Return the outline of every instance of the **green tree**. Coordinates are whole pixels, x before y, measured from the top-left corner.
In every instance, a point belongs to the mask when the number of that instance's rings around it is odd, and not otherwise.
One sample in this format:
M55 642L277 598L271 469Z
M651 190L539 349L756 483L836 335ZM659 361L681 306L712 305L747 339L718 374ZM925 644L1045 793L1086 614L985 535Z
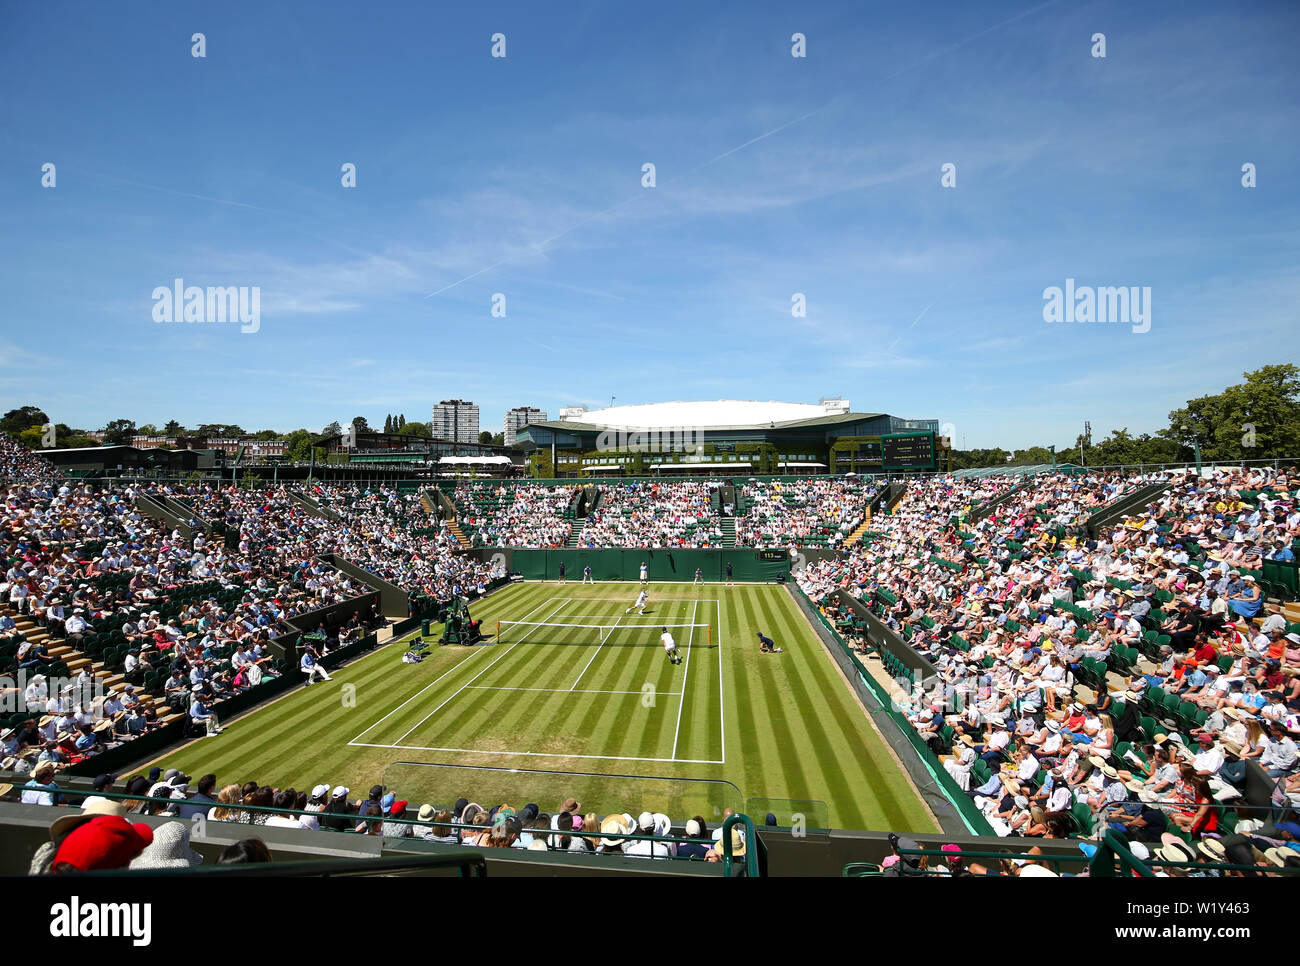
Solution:
M342 431L342 427L336 420L327 425L321 432L321 436L325 437L341 435Z
M400 431L401 435L427 437L430 435L428 425L416 422L402 424Z
M306 429L297 429L286 435L286 455L288 459L295 461L309 461L312 436Z
M159 429L153 424L143 424L137 428L137 433L141 435L159 435Z
M24 406L20 408L8 411L0 419L0 430L12 436L17 436L25 430L35 426L42 426L50 421L45 412L37 407L33 406Z
M1052 453L1044 446L1034 446L1015 451L1012 455L1011 465L1024 466L1042 464L1052 464Z
M136 433L136 426L133 421L125 419L119 419L109 422L104 429L103 445L130 445L132 438Z
M23 430L17 434L18 443L30 450L40 450L46 448L43 441L44 433L42 426L33 426Z
M177 421L173 419L168 421L163 428L163 435L170 436L179 436L185 434L185 427Z
M487 431L481 431L479 435L479 444L491 444L493 437L491 432Z
M1221 393L1189 400L1186 406L1169 413L1170 426L1160 436L1189 449L1194 436L1205 460L1264 459L1300 456L1300 369L1291 364L1276 364L1243 373L1244 383L1228 387Z

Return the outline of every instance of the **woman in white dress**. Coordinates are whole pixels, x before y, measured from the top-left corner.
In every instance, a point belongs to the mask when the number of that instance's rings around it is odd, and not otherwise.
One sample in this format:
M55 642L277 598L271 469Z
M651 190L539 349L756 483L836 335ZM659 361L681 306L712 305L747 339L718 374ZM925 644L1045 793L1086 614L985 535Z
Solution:
M963 791L969 791L971 770L975 761L975 754L973 748L973 739L968 735L963 734L959 738L957 743L954 747L955 755L944 763L945 770L951 775Z

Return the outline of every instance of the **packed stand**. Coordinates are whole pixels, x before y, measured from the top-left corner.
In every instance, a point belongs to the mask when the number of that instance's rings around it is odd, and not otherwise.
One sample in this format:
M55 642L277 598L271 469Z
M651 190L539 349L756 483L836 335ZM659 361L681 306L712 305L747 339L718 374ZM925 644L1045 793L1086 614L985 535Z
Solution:
M458 509L460 525L474 547L500 547L555 548L567 545L573 529L573 520L569 509L578 487L562 485L512 484L477 482L460 484L455 491L454 501Z
M1223 855L1246 835L1272 849L1284 844L1257 814L1241 819L1233 808L1245 789L1246 762L1255 760L1275 784L1275 803L1300 805L1295 738L1300 728L1300 626L1263 600L1258 578L1243 566L1252 547L1285 562L1300 537L1295 471L1250 470L1179 476L1153 506L1093 539L1081 527L1089 514L1150 479L1054 475L1035 478L978 523L970 523L977 482L945 477L914 481L894 514L872 522L880 536L800 572L799 584L839 627L865 643L869 625L838 599L838 591L864 602L933 666L924 683L906 681L898 706L998 834L1034 837L1094 836L1110 827L1147 850Z
M59 478L62 474L49 461L33 453L7 434L0 433L0 486L9 483L49 483Z
M578 539L578 546L585 548L625 547L638 548L721 548L725 538L714 504L720 485L717 481L675 480L656 480L645 482L602 481L597 509L588 515Z
M868 507L877 492L876 486L862 479L840 477L821 477L794 481L751 481L745 485L743 498L747 505L736 526L736 545L760 548L795 547L835 547L844 543L865 520Z

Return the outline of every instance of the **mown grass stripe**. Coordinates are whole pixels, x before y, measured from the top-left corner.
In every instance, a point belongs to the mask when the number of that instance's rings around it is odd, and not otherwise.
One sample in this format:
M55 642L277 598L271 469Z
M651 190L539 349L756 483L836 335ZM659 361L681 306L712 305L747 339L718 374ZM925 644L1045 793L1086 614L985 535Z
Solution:
M411 735L407 743L433 746L589 753L651 758L669 757L678 707L683 710L677 757L713 761L721 749L719 706L725 708L727 764L718 765L513 757L347 746L354 737L376 744L392 743L509 647L432 648L420 665L400 665L401 646L384 648L335 674L335 682L300 689L234 723L225 735L199 741L163 757L163 767L177 766L194 775L214 771L220 782L249 780L301 788L320 782L345 783L360 795L373 783L410 782L431 794L472 794L474 782L509 801L531 788L562 788L563 782L540 775L548 769L674 777L664 783L599 777L582 780L586 792L613 800L583 802L596 810L639 807L704 810L703 800L732 802L707 793L697 779L731 780L752 798L825 800L835 826L922 831L934 829L922 805L785 589L770 586L744 585L733 588L654 587L652 606L658 621L635 621L636 630L615 632L633 646L602 648L580 687L596 690L637 690L648 681L662 693L679 690L683 668L671 668L657 642L661 623L689 623L694 600L719 598L721 605L699 603L697 622L713 622L715 650L693 650L685 702L660 696L654 709L643 709L638 695L555 694L466 689ZM530 583L508 587L472 609L490 636L498 619L534 619L572 611L572 623L613 623L636 595L634 584L582 588ZM569 645L522 645L500 663L498 683L555 681L567 690L581 669L574 635L562 636ZM426 782L418 769L392 767L401 760L519 767L521 774L434 769ZM771 658L757 653L756 629L774 636L787 652ZM343 685L356 686L356 707L343 707ZM376 725L380 718L416 694L409 706ZM586 596L560 609L556 597Z

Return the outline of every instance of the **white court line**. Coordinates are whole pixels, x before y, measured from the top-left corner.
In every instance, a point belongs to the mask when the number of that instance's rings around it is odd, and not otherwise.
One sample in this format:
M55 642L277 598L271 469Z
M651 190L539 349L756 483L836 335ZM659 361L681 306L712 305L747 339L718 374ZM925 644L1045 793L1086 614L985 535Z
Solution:
M433 687L446 676L459 669L474 657L472 656L466 660L458 662L415 694L373 723L356 736L348 745L356 744L358 739L366 734L426 691ZM544 607L555 602L555 599L548 599L531 610L526 616L529 616Z
M529 635L525 634L521 639L513 644L460 688L441 703L429 714L399 738L399 742L405 739L411 733L422 725L438 711L471 684L494 666L506 656ZM563 602L550 616L554 616L564 606Z
M685 664L681 698L676 724L672 754L673 758L676 759L676 750L678 743L682 713L684 706L686 687L689 675L689 664L694 632L694 623L698 610L698 601L693 610L691 631L688 641L688 650Z
M599 755L580 755L561 753L526 752L506 751L490 751L479 749L379 744L353 743L360 747L445 752L502 756L520 756L645 762L664 763L682 763L716 765L726 763L718 760L696 760L661 758L651 758Z
M481 749L406 745L396 744L365 743L355 740L348 742L349 746L407 750L443 752L463 754L476 754L498 756L516 756L554 758L567 758L583 760L629 761L634 762L721 765L726 763L725 752L725 711L723 707L723 697L725 693L722 678L723 667L722 656L722 622L720 606L722 600L713 598L684 598L672 602L693 603L697 605L701 603L707 604L711 603L718 607L719 640L717 644L719 655L719 696L721 725L722 755L720 760L666 758L656 758L625 756L593 755L581 755L558 753L502 751L490 751ZM472 683L493 666L516 646L524 642L521 638L489 665L434 710L425 720L431 717L449 701L462 691L471 688L477 689L508 690L504 688L497 688L490 686L476 686ZM565 603L574 601L585 600L608 602L607 598L594 598L551 598L531 610L524 617L530 616L543 607L558 601ZM397 708L362 732L362 736L397 710L404 706L429 687L427 687ZM548 620L561 610L562 605L544 619ZM399 740L399 742L410 735L410 731ZM668 696L678 696L678 693L672 693ZM447 675L443 674L438 680ZM642 693L640 692L626 692L630 693ZM452 668L447 673L457 668Z
M717 645L717 649L719 664L719 695L720 717L720 736L722 761L724 765L726 760L725 745L725 712L724 705L725 689L723 677L723 668L722 655L723 649L722 618L720 601L717 601L717 619L719 627L719 639Z
M585 674L586 671L599 653L610 635L603 635L600 644L569 690L571 692L575 690L578 683ZM617 627L622 618L621 614L620 616L610 628L610 634L612 634L613 629Z
M640 695L646 693L642 690L610 690L582 689L575 692L571 689L553 688L498 687L494 686L481 686L473 685L466 689L500 690L507 691L526 691L560 693L574 693L633 694ZM677 696L680 692L668 692L665 696Z

